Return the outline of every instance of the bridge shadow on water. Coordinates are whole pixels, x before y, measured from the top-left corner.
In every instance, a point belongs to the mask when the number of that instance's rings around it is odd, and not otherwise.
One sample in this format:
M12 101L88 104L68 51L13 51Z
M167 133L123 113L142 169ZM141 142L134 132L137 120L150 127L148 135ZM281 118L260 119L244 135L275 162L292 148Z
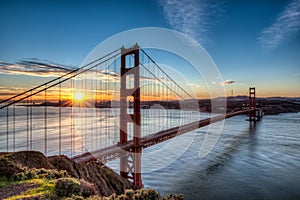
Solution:
M237 131L233 134L226 134L221 135L219 142L211 153L205 158L203 162L204 168L192 172L190 176L186 179L180 180L183 182L182 187L175 188L185 193L186 199L210 199L212 193L220 193L215 196L225 196L228 189L226 185L222 185L223 188L219 189L215 188L220 186L214 186L224 182L219 179L222 179L223 173L226 173L227 169L232 167L234 160L239 160L239 153L245 148L247 148L249 153L254 155L257 145L257 129L259 128L259 124L252 124L254 123L248 125L244 128ZM251 159L251 155L249 155L249 159ZM239 196L243 198L245 196Z
M253 123L250 123L248 127L239 135L236 135L231 138L226 144L225 148L215 152L215 158L212 159L209 163L206 169L206 173L209 175L213 175L218 173L218 170L221 170L222 166L226 165L226 162L230 160L234 155L235 157L235 153L239 151L241 147L242 146L246 145L252 149L255 150L256 144L255 139L256 141L256 134L257 124Z
M241 148L248 148L249 151L255 151L257 143L257 129L259 129L259 123L255 124L253 123L245 122L245 117L241 116L230 120L226 120L223 132L220 137L218 142L211 152L203 159L198 158L198 153L201 145L204 139L205 134L207 130L199 129L193 142L189 149L176 161L167 167L163 169L147 174L143 175L146 185L148 177L159 177L167 175L171 186L162 185L159 181L154 181L153 184L159 188L163 194L170 192L183 193L186 199L207 199L205 193L209 190L211 190L219 174L224 172L223 168L231 165L231 160L237 155ZM245 123L242 125L238 124Z

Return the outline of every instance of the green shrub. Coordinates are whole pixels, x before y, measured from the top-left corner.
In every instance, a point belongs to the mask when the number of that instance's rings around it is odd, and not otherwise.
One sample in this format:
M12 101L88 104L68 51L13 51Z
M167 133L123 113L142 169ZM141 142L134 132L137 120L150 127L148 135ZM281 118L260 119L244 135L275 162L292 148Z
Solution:
M170 194L165 196L164 198L163 196L163 200L183 200L184 198L184 196L182 194L178 195L173 195L171 192Z
M54 190L57 197L72 197L72 195L86 197L84 198L97 194L97 192L93 184L90 183L84 180L80 180L73 178L59 178L56 182Z
M10 177L10 181L15 181L26 180L27 178L24 172L20 172L20 173L15 174Z
M12 179L14 175L25 171L25 168L24 168L19 164L14 163L7 158L3 156L1 156L0 159L0 176L2 177L6 177L8 179Z
M124 194L118 196L115 194L112 195L108 197L108 200L162 200L160 199L167 200L183 200L183 195L172 195L174 194L166 195L168 196L162 198L159 193L152 188L148 189L142 188L143 189L135 190L126 190L124 193ZM105 196L102 200L106 200ZM88 199L91 200L93 199Z
M129 197L131 200L133 198L134 194L134 190L130 189L131 190L126 190L125 193L125 195Z
M148 194L147 192L148 198L148 199L155 200L161 199L160 198L160 194L157 192L152 188L148 189Z
M79 189L80 183L77 179L73 178L61 178L56 181L56 182L54 190L55 190L55 195L56 193L57 197L71 197L74 193L75 195L79 193Z
M124 194L120 195L115 199L118 200L129 200L131 199Z
M12 175L9 180L12 181L18 181L31 179L42 178L51 179L55 179L64 177L68 177L68 175L66 171L62 170L63 171L53 170L48 170L41 168L43 169L37 169L33 168L33 169L24 168L24 171Z
M33 169L33 170L26 171L25 174L28 180L29 179L33 179L38 177L37 172L36 174L36 170Z

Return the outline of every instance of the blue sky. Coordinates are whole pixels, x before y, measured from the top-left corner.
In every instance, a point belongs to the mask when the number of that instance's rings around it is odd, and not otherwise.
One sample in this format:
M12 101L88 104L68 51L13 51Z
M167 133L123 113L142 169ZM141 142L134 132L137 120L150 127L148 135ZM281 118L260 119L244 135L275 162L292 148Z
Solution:
M67 65L79 66L91 50L102 41L113 35L126 30L141 27L161 27L173 29L185 33L199 42L206 50L217 65L224 80L230 80L234 83L225 86L228 91L234 90L236 94L245 94L249 85L255 85L260 92L260 96L300 96L300 0L253 0L249 1L231 0L193 0L177 1L171 0L133 1L14 1L1 0L0 5L0 61L12 63L23 59L34 58ZM13 76L5 75L0 75L0 85L14 85L10 81Z

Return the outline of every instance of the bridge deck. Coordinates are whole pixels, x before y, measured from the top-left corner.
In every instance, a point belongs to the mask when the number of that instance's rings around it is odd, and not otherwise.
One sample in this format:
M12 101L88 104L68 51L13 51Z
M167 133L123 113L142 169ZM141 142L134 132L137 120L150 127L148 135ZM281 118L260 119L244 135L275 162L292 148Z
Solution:
M244 110L228 113L224 115L219 115L214 117L208 118L187 124L175 127L152 134L146 136L140 139L142 140L141 147L146 148L162 142L172 138L194 130L225 119L239 115L250 113L251 109ZM74 157L72 159L77 162L85 162L94 161L98 160L105 163L105 162L113 160L119 158L123 156L127 153L133 151L134 146L133 141L129 141L123 144L118 144L107 147L91 152L84 153Z

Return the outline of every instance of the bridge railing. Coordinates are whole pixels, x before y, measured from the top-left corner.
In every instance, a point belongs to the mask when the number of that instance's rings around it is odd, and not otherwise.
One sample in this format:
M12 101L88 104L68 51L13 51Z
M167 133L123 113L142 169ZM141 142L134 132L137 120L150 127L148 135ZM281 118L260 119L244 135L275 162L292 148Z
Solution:
M46 155L64 154L72 156L118 144L120 129L119 119L120 111L120 48L79 68L70 71L45 83L22 92L16 95L1 101L0 114L0 151L35 150L43 151ZM197 121L204 116L200 115L198 100L191 91L187 82L175 80L169 72L167 67L155 62L144 49L140 49L140 65L141 115L141 133L142 137L175 127ZM132 112L132 99L128 98L128 113ZM129 57L126 61L130 65L133 59ZM129 77L126 81L131 85L133 80Z
M110 53L89 63L44 83L15 95L0 102L0 151L36 150L43 151L46 155L63 154L71 155L81 153L86 150L82 141L82 135L77 133L78 129L75 125L75 119L87 121L90 117L87 113L76 113L80 107L95 107L97 103L94 99L86 99L88 93L94 96L98 95L98 91L93 91L87 87L88 83L87 78L90 80L90 84L97 84L98 89L101 86L99 77L108 76L108 68L120 54L120 48Z

